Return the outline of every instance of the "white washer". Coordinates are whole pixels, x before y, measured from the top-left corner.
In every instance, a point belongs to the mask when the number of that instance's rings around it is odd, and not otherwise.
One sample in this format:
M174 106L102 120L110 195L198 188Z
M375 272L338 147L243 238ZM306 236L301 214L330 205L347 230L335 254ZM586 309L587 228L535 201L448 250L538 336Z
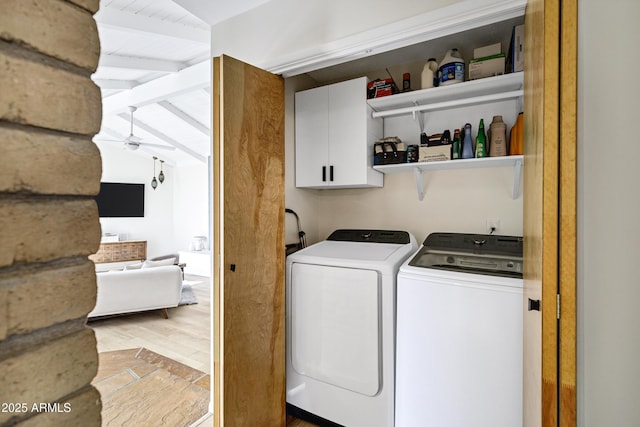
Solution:
M397 324L396 427L438 426L443 427L507 427L522 426L522 338L523 316L522 271L522 237L475 235L451 233L435 233L428 236L418 253L402 265L398 274Z
M417 248L416 240L410 233L403 231L365 230L337 230L326 240L310 246L287 257L286 268L287 339L286 360L287 403L316 416L349 427L389 427L394 425L394 355L395 297L397 273L400 266Z

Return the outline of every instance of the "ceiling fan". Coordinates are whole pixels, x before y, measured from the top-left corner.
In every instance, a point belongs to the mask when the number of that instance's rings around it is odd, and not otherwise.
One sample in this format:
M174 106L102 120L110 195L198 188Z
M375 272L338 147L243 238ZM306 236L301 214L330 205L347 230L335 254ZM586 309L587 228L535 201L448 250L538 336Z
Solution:
M125 147L130 150L136 150L140 148L140 146L145 146L169 150L175 150L175 147L171 146L143 142L142 138L141 138L133 134L133 114L138 108L134 106L129 106L128 108L130 112L130 134L123 140L103 140L101 141L114 142L123 142Z

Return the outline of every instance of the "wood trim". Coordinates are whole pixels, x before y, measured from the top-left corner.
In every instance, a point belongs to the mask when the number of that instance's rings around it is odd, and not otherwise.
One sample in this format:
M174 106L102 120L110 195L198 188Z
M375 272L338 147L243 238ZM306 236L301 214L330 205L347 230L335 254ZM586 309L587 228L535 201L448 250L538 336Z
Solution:
M543 263L542 268L542 413L542 427L557 427L558 395L557 361L558 326L556 312L556 296L558 292L558 232L559 214L558 209L559 155L558 151L559 137L559 86L558 82L560 26L559 16L560 0L545 0L544 13L544 69L543 140L541 141L543 153L543 165L542 242Z
M528 299L541 300L541 313L525 310L524 369L524 425L534 427L555 427L557 420L557 339L556 300L558 281L558 146L559 88L558 81L559 59L559 0L529 0L525 17L525 132L524 221L524 303L526 308Z
M220 107L220 84L222 77L222 71L219 57L214 57L213 62L213 92L212 96L213 106L213 147L212 168L214 172L213 183L213 205L214 219L213 226L214 246L213 281L213 311L212 315L214 346L213 362L214 368L214 387L213 391L214 413L214 423L215 427L221 427L224 419L224 391L222 387L223 367L220 356L223 351L223 345L221 333L224 327L224 319L223 315L224 303L222 288L221 284L224 278L221 272L221 266L224 240L217 237L222 235L222 219L218 210L223 201L223 190L221 183L224 178L223 160L221 155L223 142L221 136L221 123L223 119L223 112Z
M567 427L576 425L576 315L577 227L577 76L577 21L578 17L577 0L561 0L560 88L560 160L559 211L560 215L559 230L559 290L561 298L561 309L559 325L560 342L559 355L559 411L560 415L559 426Z
M525 126L525 197L524 202L525 268L525 299L539 297L542 302L542 315L539 320L532 317L531 313L525 314L525 324L531 325L540 322L541 330L540 348L530 345L531 336L525 340L525 405L524 426L576 426L576 201L577 81L577 0L529 0L527 8L526 21ZM560 320L557 319L557 295L560 295Z

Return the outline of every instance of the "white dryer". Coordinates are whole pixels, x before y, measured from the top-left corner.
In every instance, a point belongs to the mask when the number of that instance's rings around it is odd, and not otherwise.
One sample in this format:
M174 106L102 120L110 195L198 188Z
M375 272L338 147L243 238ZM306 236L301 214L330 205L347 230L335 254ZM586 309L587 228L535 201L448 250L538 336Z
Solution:
M410 233L403 231L371 230L336 230L326 240L310 246L289 256L286 263L287 344L286 353L286 399L289 407L349 427L389 427L394 425L394 396L395 304L396 278L399 267L417 248L416 240Z

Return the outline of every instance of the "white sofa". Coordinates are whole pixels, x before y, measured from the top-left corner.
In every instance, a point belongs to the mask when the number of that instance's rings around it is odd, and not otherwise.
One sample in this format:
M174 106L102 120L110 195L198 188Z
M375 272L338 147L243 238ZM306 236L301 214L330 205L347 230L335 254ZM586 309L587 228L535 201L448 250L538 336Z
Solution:
M168 318L167 308L177 307L181 299L182 281L182 273L180 267L176 265L161 265L148 268L142 265L137 268L120 271L97 272L97 299L95 307L87 316L92 317L160 309L164 317Z

